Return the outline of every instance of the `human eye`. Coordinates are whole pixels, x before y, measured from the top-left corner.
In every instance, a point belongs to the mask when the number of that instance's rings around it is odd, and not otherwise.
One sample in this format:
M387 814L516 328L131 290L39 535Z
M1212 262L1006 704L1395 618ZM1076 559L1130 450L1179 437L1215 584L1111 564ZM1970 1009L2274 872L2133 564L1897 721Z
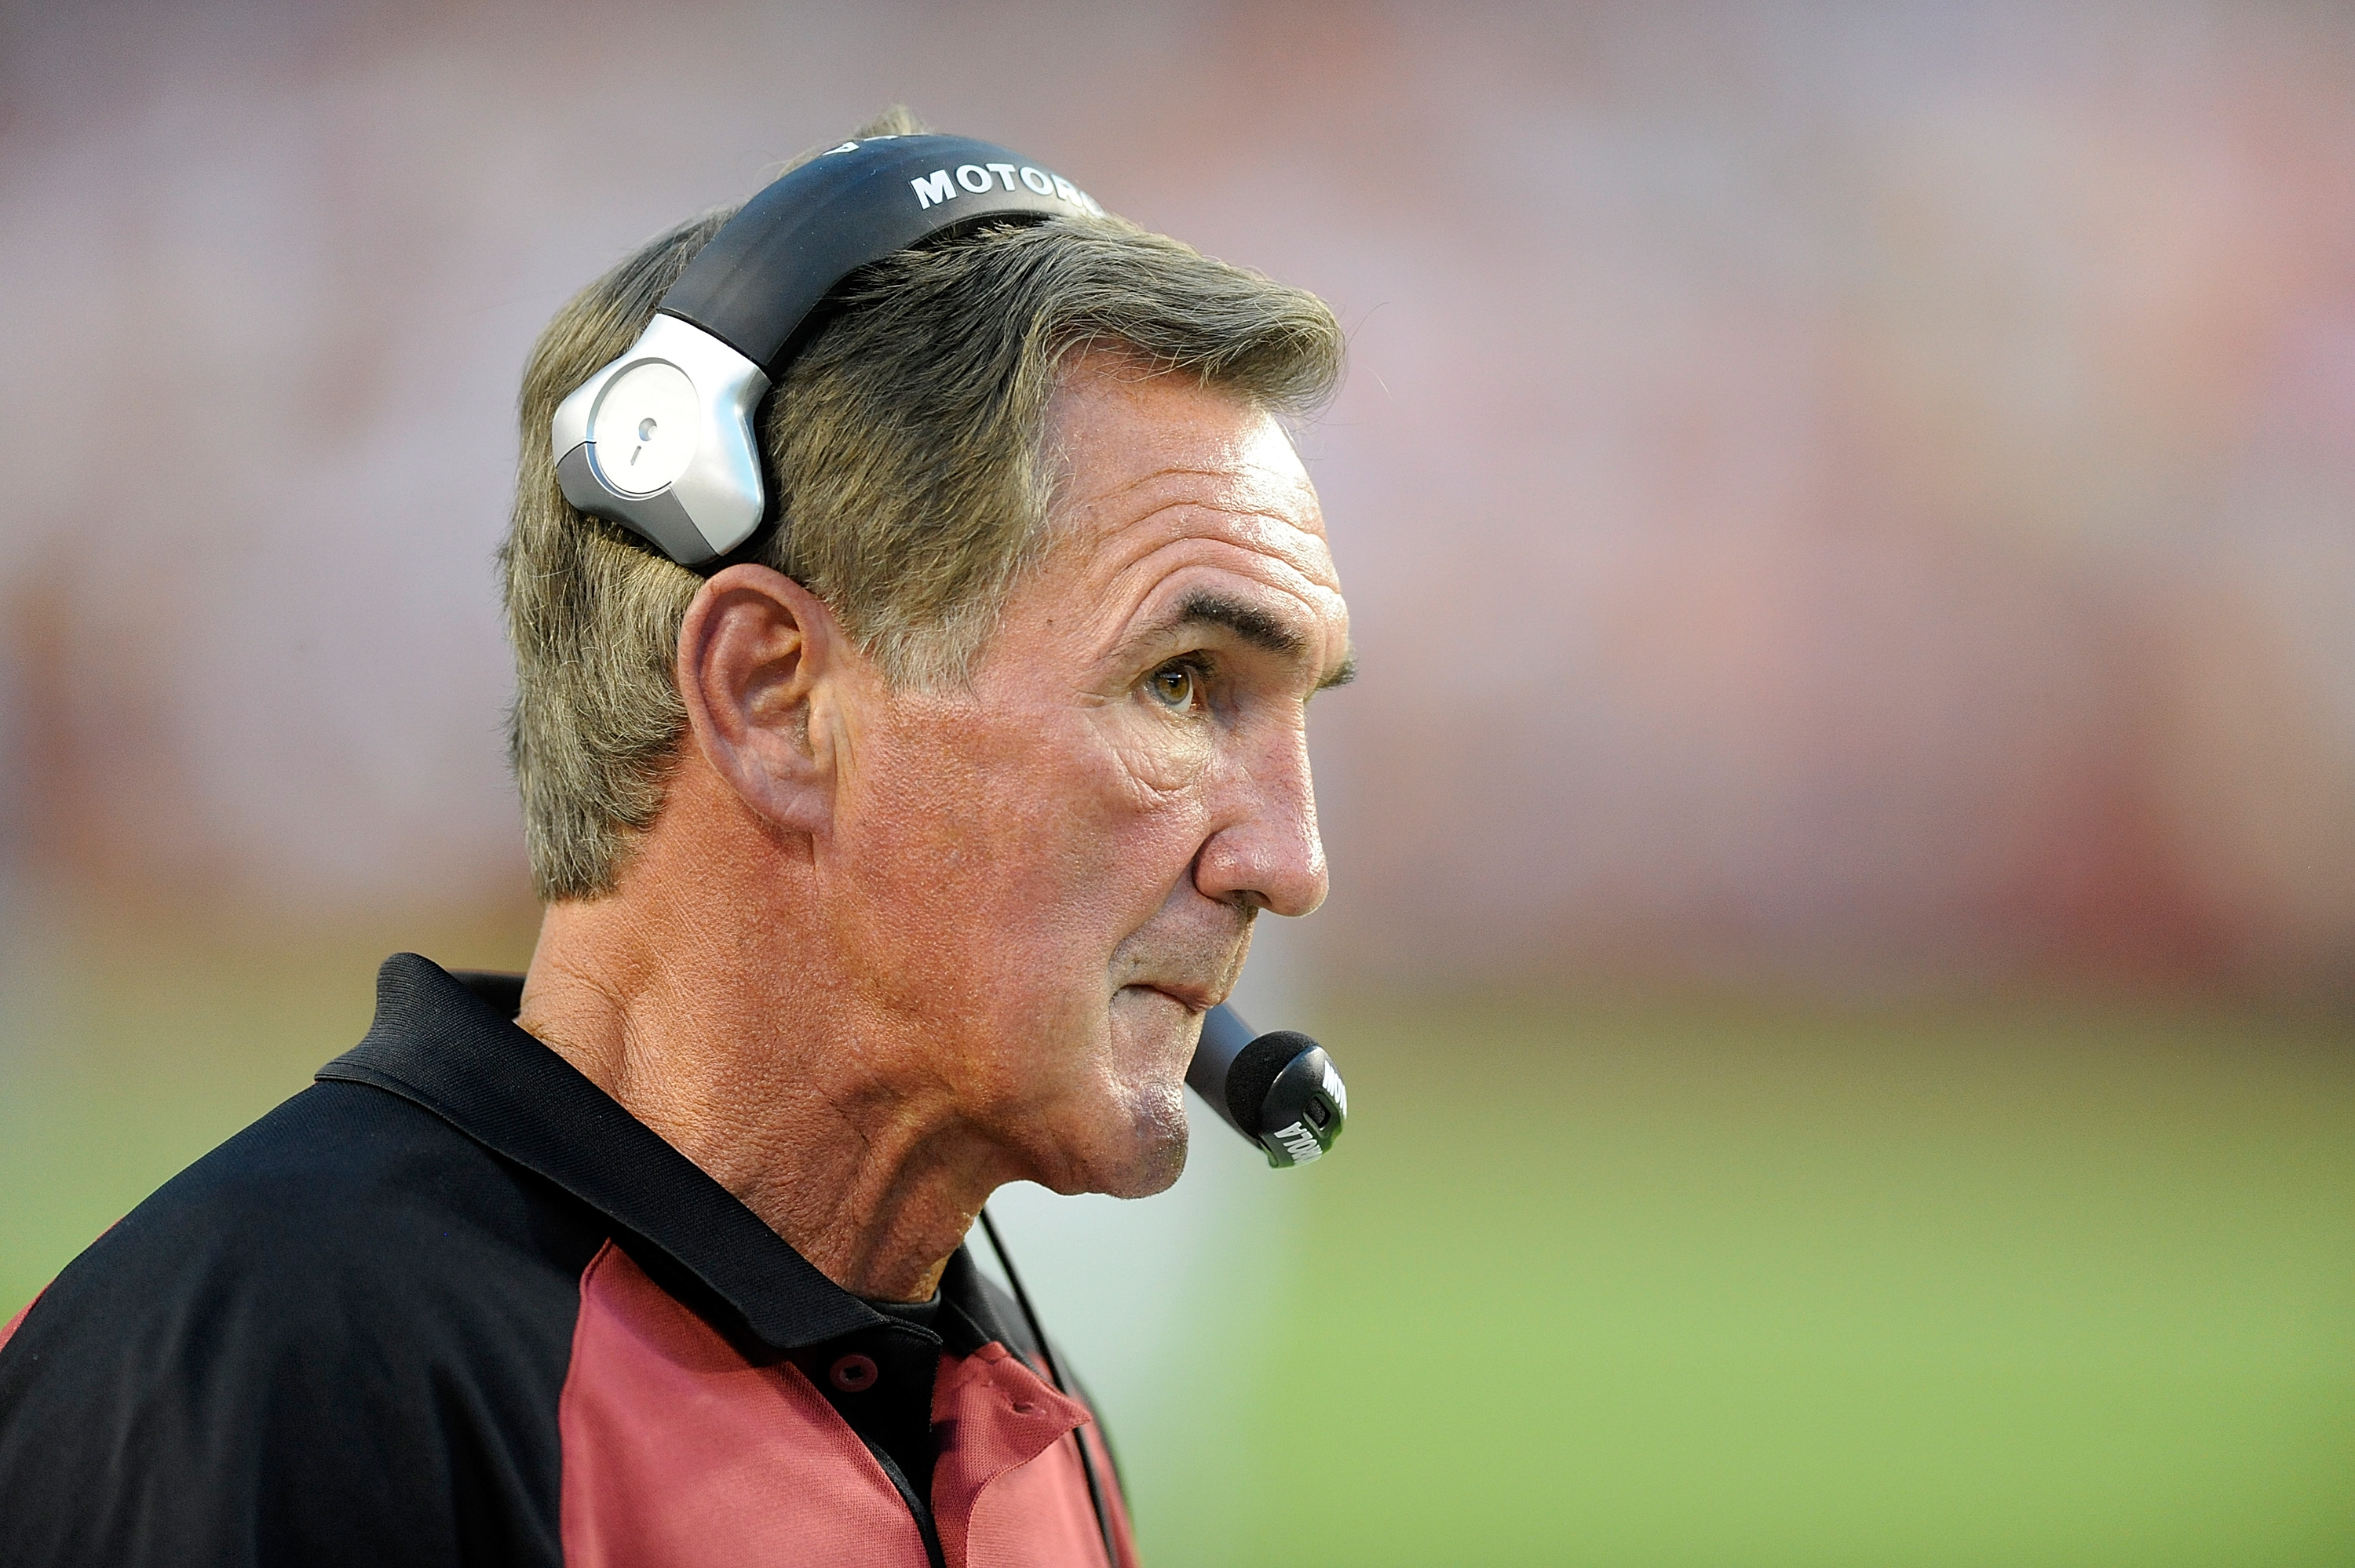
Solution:
M1155 669L1143 683L1146 694L1156 705L1174 713L1189 713L1200 707L1204 702L1207 673L1199 659L1186 657L1169 661Z

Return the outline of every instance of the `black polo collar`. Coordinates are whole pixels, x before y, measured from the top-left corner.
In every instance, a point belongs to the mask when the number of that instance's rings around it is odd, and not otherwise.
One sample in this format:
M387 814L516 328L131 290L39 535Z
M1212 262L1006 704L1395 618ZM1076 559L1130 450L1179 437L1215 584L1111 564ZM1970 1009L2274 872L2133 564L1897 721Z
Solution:
M882 1315L823 1275L728 1191L553 1051L515 1024L521 977L470 974L462 980L416 954L402 953L387 959L378 972L376 1019L359 1044L319 1070L316 1078L373 1085L429 1110L484 1146L553 1183L613 1221L619 1240L650 1274L721 1321L717 1325L779 1356L848 1334L880 1329L912 1335L922 1331ZM1013 1335L994 1310L969 1257L961 1247L942 1283L951 1304L978 1335L1028 1350L1028 1335Z

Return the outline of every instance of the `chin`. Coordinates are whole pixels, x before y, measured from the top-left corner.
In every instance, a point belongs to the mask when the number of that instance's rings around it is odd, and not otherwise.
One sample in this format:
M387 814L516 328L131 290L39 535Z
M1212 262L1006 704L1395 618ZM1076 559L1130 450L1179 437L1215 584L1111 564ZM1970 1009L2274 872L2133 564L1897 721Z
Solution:
M1084 1150L1067 1163L1068 1180L1049 1185L1067 1195L1091 1192L1118 1198L1143 1198L1167 1191L1184 1171L1188 1149L1188 1129L1181 1089L1175 1084L1139 1090L1129 1102L1100 1121L1095 1136L1081 1140Z
M1191 1012L1170 996L1146 987L1127 987L1115 993L1093 1068L1081 1075L1034 1126L1051 1154L1039 1162L1058 1179L1032 1178L1061 1194L1091 1192L1123 1198L1146 1197L1169 1189L1184 1171L1189 1133L1182 1086L1198 1036Z

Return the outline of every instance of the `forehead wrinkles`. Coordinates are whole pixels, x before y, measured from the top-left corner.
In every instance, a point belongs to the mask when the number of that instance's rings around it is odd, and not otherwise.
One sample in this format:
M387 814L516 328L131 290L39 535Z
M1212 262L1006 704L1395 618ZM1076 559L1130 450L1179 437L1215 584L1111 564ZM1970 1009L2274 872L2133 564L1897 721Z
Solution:
M1056 510L1062 514L1057 532L1067 539L1103 546L1118 545L1123 555L1191 535L1228 535L1291 560L1322 556L1323 522L1315 490L1303 471L1273 471L1259 463L1229 468L1167 467L1118 482L1085 498L1074 496Z
M1114 612L1150 594L1160 580L1191 567L1207 567L1233 572L1307 601L1314 609L1328 612L1338 608L1338 580L1321 534L1280 513L1220 504L1188 495L1088 535L1086 576L1115 601L1104 607Z
M1344 615L1316 491L1287 433L1264 411L1198 392L1175 393L1163 382L1133 387L1066 385L1055 420L1055 484L1050 497L1050 551L1061 564L1047 572L1080 592L1082 623L1125 622L1170 577L1194 567L1231 571L1300 602L1313 618L1329 622Z

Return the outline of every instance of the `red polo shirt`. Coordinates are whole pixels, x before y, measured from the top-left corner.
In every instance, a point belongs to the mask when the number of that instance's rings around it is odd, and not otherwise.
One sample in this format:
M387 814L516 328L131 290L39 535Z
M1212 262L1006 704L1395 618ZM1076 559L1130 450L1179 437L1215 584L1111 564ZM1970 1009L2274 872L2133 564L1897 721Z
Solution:
M879 1312L823 1277L723 1188L515 1023L513 977L454 977L410 954L383 966L375 1025L321 1080L169 1182L79 1258L0 1337L0 1552L9 1564L369 1563L771 1564L1101 1565L1107 1557L1077 1448L1088 1444L1122 1563L1135 1554L1109 1453L1085 1404L1050 1386L1015 1313L962 1249L950 1262L935 1330Z

